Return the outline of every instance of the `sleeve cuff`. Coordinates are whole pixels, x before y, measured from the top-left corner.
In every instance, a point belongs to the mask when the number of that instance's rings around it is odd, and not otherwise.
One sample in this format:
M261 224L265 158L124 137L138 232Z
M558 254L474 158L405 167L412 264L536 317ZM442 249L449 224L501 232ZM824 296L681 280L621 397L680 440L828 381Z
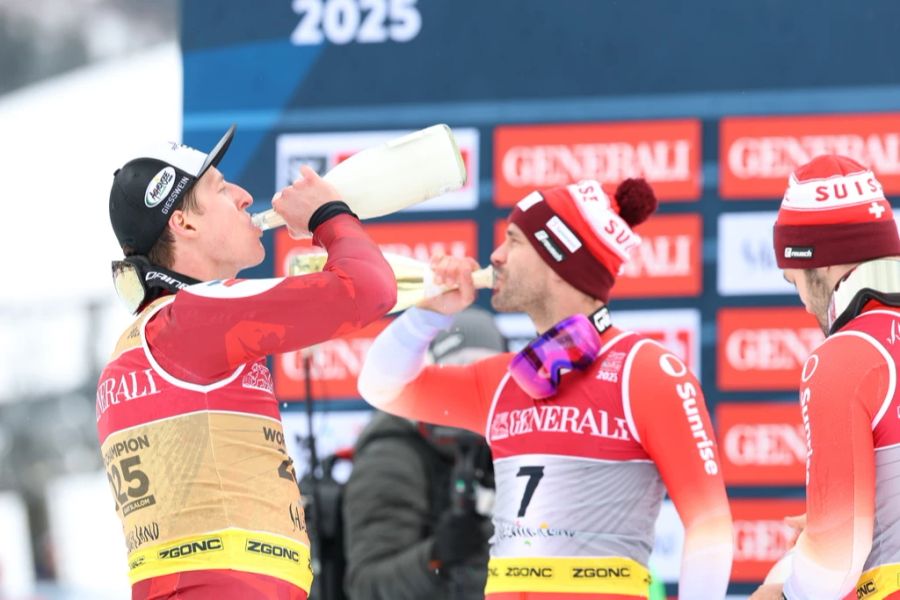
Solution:
M451 315L445 315L437 312L416 307L412 307L405 312L404 324L406 325L407 332L421 339L426 339L430 342L440 331L448 329L452 324L455 316Z

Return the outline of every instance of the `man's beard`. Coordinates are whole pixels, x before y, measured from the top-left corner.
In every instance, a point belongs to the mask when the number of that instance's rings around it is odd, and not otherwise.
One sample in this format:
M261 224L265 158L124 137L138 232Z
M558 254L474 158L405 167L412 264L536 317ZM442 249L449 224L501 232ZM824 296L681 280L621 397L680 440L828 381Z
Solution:
M494 294L491 300L491 304L494 309L499 312L516 312L517 310L514 300L510 300L507 293L507 288L503 287L501 290Z
M828 287L825 281L815 270L804 270L808 297L811 307L821 329L827 337L830 331L828 316L828 311L831 297L833 290Z
M815 316L822 332L827 337L829 333L830 328L828 323L827 314L816 312Z
M514 287L510 287L511 283L509 279L504 278L502 286L497 293L494 294L491 301L492 307L499 312L522 312L529 313L533 307L535 295L534 290L526 287L520 282Z

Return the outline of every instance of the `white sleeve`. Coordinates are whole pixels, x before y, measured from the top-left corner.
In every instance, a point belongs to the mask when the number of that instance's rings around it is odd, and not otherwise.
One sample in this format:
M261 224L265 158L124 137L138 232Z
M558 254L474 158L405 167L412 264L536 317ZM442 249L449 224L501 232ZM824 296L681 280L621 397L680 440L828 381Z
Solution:
M810 557L808 552L803 552L804 533L801 537L793 553L791 572L785 581L783 592L785 597L789 600L840 600L846 597L848 592L854 590L865 562L868 552L853 553L855 560L844 569L830 569L821 565Z
M683 557L678 585L678 600L708 600L725 598L732 566L733 556L733 542L729 539L724 543L698 548L685 553Z
M409 309L391 323L374 341L367 354L358 379L358 390L362 398L375 407L382 407L397 397L408 383L415 379L425 365L425 359L430 342L443 330L449 328L455 317L413 307Z

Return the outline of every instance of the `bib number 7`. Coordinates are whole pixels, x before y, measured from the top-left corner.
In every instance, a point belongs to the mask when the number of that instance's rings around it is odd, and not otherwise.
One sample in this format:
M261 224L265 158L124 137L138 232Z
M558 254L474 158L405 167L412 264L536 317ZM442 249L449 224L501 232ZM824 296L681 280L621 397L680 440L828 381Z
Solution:
M544 466L522 466L517 473L515 477L528 477L517 516L524 517L536 489L544 474Z

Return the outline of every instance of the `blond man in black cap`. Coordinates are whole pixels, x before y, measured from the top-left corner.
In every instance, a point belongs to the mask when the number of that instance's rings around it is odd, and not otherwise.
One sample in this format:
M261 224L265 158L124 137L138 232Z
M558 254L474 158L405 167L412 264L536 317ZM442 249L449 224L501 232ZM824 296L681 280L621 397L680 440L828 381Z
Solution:
M253 200L245 189L226 180L216 167L231 141L232 127L209 155L178 144L167 144L125 164L115 175L109 201L112 226L126 257L113 265L118 287L138 317L123 334L97 385L97 427L104 461L127 545L133 599L306 600L312 579L308 538L294 469L285 449L280 414L265 356L300 349L360 327L381 317L396 302L396 286L391 269L334 188L306 167L297 182L281 191L272 202L294 236L309 232L330 255L322 273L298 277L252 280L234 279L240 270L262 262L261 231L253 225L247 211Z

